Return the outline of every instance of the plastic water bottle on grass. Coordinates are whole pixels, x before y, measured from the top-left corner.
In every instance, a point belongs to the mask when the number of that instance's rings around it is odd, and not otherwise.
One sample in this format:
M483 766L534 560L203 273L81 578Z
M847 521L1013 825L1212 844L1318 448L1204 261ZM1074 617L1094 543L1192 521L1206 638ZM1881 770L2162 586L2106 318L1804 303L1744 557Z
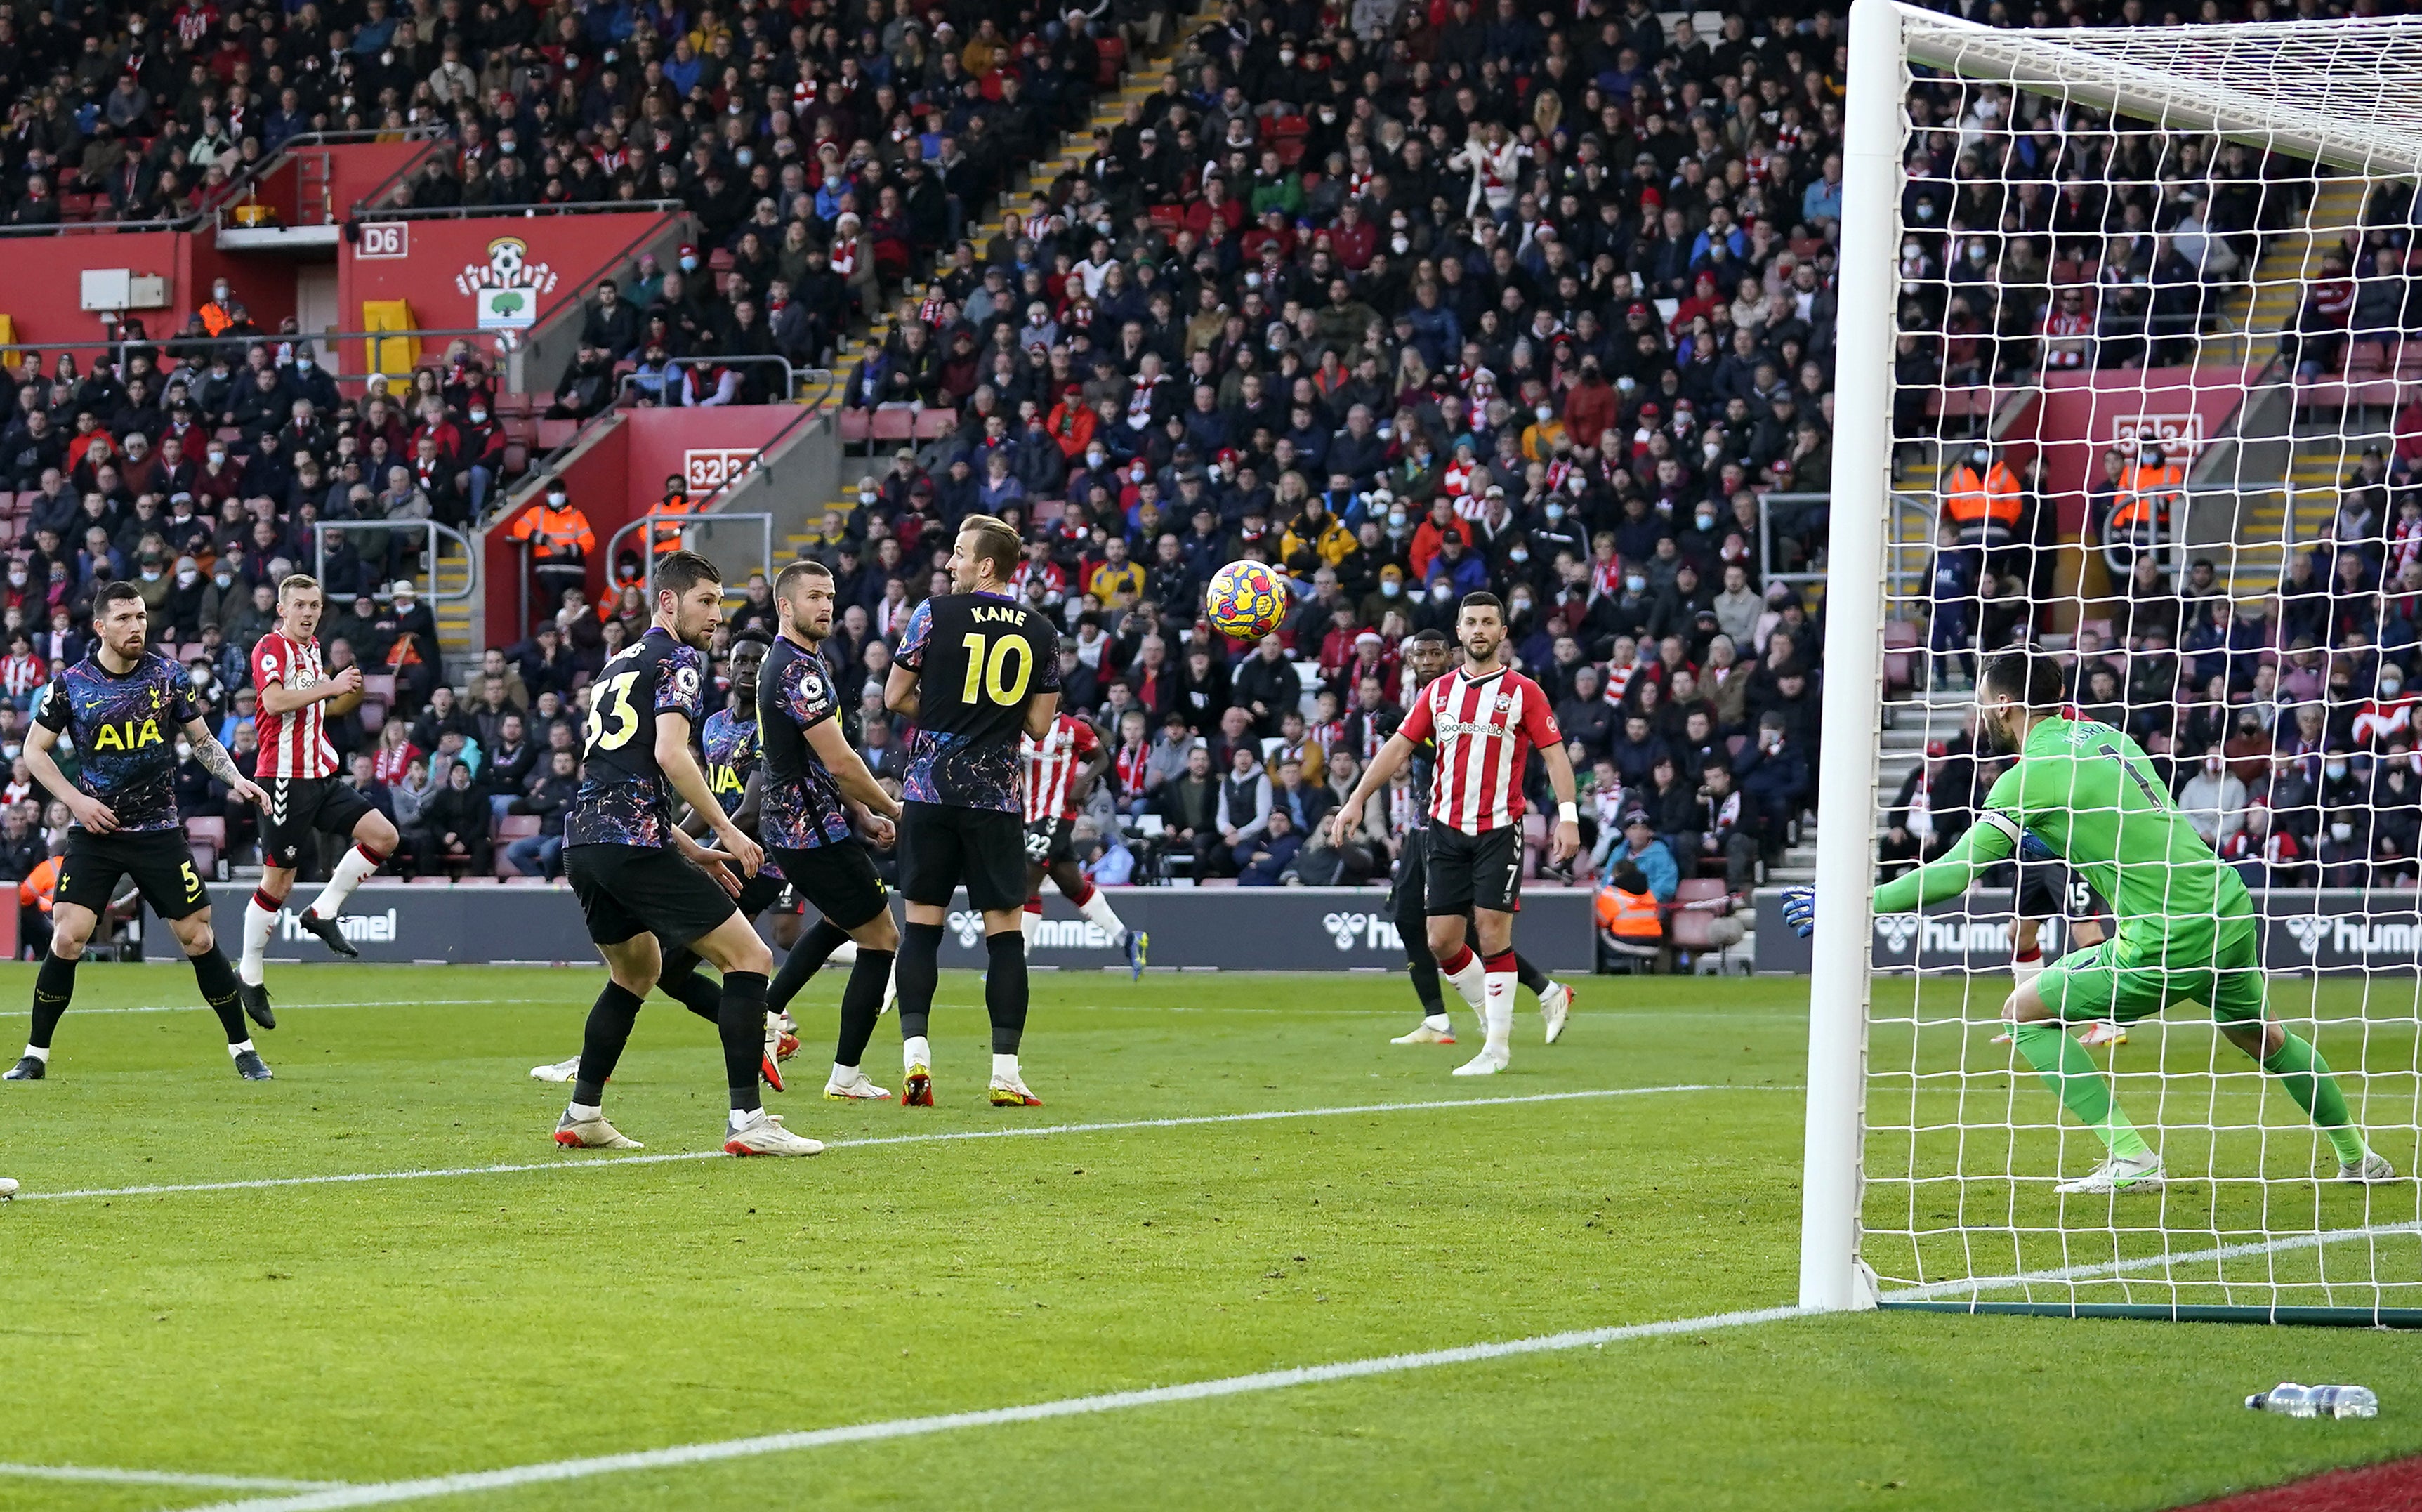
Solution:
M2283 1382L2267 1392L2255 1394L2244 1400L2248 1409L2301 1418L2376 1418L2379 1403L2374 1393L2361 1386L2333 1385L2307 1387L2292 1382Z

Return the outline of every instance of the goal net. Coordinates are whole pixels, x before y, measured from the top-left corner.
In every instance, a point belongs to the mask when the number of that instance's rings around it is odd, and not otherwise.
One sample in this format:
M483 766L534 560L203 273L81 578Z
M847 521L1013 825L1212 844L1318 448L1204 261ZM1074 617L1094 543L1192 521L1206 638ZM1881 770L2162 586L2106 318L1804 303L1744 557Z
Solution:
M2422 20L2097 29L1997 30L1885 0L1858 0L1850 30L1833 501L1830 544L1802 1285L1805 1304L2422 1324ZM2021 645L2058 666L2062 713L2018 754L1977 717L1978 659ZM1919 909L1912 868L2010 850L2003 813L2075 867L1993 864ZM2068 1021L2007 1036L2003 1005L2025 980ZM2116 1155L2123 1173L2160 1171L2133 1190L2068 1190ZM2384 1184L2338 1180L2366 1144L2398 1174ZM2172 807L2219 865L2160 843Z

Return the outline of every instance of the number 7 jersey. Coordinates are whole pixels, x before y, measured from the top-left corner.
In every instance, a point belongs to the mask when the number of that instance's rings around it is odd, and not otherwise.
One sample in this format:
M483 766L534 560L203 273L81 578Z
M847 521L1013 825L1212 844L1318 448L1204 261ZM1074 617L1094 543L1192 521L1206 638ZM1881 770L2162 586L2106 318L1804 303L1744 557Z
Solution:
M931 597L912 613L896 655L899 663L919 673L919 708L904 789L908 801L1015 812L1022 811L1021 747L1027 705L1035 695L1059 690L1058 631L1046 616L1007 597L968 592Z
M700 652L678 642L661 627L652 627L641 638L605 665L592 684L585 737L582 781L565 823L567 845L611 844L660 847L671 843L674 794L655 757L656 719L660 713L684 716L695 732L702 722L704 661Z

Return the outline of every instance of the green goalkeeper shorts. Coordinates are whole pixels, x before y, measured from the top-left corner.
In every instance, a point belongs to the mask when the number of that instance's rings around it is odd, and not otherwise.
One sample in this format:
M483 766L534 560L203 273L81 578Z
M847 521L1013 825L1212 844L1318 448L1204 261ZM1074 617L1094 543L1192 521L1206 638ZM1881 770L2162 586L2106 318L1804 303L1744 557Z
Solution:
M2206 1005L2215 1020L2225 1023L2260 1021L2265 1010L2265 976L2258 956L2259 921L2246 918L2223 921L2216 929L2202 925L2171 931L2155 954L2121 936L2063 957L2037 978L2037 990L2057 1019L2073 1024L2099 1020L2132 1023L2182 1001ZM2155 964L2133 964L2149 955Z

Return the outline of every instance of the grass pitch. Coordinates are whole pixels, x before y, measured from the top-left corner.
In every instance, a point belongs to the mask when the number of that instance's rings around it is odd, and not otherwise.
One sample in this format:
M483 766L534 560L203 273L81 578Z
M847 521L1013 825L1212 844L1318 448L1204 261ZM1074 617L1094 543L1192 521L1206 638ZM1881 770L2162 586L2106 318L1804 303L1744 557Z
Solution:
M812 1161L687 1159L720 1142L720 1064L710 1031L671 1003L653 1001L609 1095L609 1116L650 1147L643 1161L561 1153L547 1141L565 1092L525 1074L576 1048L594 971L327 967L279 970L281 1030L260 1037L278 1081L239 1082L181 967L86 968L46 1083L0 1087L0 1171L50 1196L0 1209L0 1459L14 1465L368 1484L1023 1404L1610 1326L1691 1319L1788 1302L1796 1293L1804 982L1590 981L1564 1044L1543 1048L1526 998L1510 1074L1471 1082L1446 1074L1475 1047L1392 1048L1412 1001L1402 977L1037 975L1026 1069L1046 1108L998 1111L981 1104L986 1048L974 979L946 976L936 1021L939 1109L836 1105L818 1098L839 982L820 979L792 1090L768 1104L836 1148ZM905 1505L1155 1506L1581 1504L1595 1507L2159 1507L2422 1447L2411 1339L2364 1331L1885 1315L1764 1322L1224 1397L415 1500L403 1505L497 1509ZM0 1508L94 1512L275 1499L273 1489L52 1480L0 1469ZM2297 1423L2243 1412L2239 1397L2278 1379L2365 1381L2384 1397L2376 1423ZM3 968L0 1042L22 1033L31 968ZM129 1190L415 1171L459 1173L203 1190ZM891 1085L897 1032L887 1019L867 1064Z

